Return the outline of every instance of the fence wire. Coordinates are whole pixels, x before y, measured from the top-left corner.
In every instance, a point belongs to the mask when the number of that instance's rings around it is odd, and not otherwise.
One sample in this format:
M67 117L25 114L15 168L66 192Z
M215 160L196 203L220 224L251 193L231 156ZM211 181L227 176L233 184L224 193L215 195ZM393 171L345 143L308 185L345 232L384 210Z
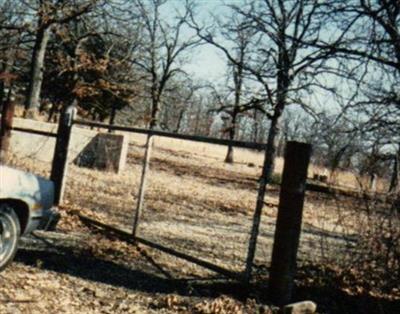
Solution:
M145 205L139 226L139 236L169 247L173 247L178 251L208 261L235 272L242 272L244 268L255 203L257 195L258 180L261 170L259 166L251 163L257 153L239 149L235 150L237 163L233 164L224 163L226 148L222 146L206 144L200 144L186 141L157 138L154 144L149 172ZM259 160L262 164L262 153Z

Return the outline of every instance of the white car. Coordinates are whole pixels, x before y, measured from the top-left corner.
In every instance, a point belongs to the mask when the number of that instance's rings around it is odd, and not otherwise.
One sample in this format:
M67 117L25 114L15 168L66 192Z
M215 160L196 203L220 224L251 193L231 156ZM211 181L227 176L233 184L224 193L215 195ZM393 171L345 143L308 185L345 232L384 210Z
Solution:
M38 176L6 166L0 165L0 271L4 269L13 259L16 253L20 236L25 235L36 229L42 229L47 230L54 229L59 219L59 215L53 207L54 191L54 184L50 181Z

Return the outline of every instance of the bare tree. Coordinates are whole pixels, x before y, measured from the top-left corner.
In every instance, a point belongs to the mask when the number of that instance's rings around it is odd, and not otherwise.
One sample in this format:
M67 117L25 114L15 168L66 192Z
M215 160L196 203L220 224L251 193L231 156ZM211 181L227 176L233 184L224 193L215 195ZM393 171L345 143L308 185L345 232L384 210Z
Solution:
M353 66L349 71L349 76L354 77L358 81L356 86L358 95L350 104L349 113L356 113L365 117L362 121L356 121L356 128L364 132L373 134L380 133L380 137L385 139L383 145L392 147L393 173L390 187L391 191L396 190L398 186L399 168L396 163L398 152L398 144L400 140L400 55L400 1L396 0L370 1L358 0L340 1L335 4L339 25L344 25L348 19L356 20L348 29L341 45L335 48L337 57L342 59L343 63L348 63L351 59Z
M34 32L35 36L34 44L32 52L29 82L25 107L27 116L34 116L39 108L40 106L39 101L43 78L44 64L45 56L47 47L50 37L52 27L62 24L64 24L89 12L97 1L98 0L77 1L71 0L62 2L47 0L39 0L33 4L26 3L28 9L33 11L36 13L37 21L37 25Z
M195 84L194 81L184 76L182 79L176 80L178 79L171 80L169 86L166 90L163 98L160 119L160 128L179 133L187 129L187 115L190 108L196 106L196 94L203 86L200 84Z
M138 57L133 61L143 74L143 80L145 80L147 86L144 98L150 102L150 112L148 116L148 125L151 130L160 126L160 115L163 98L168 85L179 73L183 73L180 62L187 52L193 47L199 44L199 40L194 36L182 36L186 16L188 12L183 12L183 16L171 17L165 20L162 16L162 6L166 4L168 0L152 0L148 1L140 0L134 0L134 5L140 13L140 18L142 22L142 40L140 43ZM152 135L148 135L146 140L145 149L145 157L141 183L139 190L137 208L134 225L135 227L144 201L144 195L146 176L153 141ZM135 234L136 226L133 232Z
M190 107L187 113L188 120L187 125L188 132L194 134L199 135L210 136L210 128L212 124L212 119L214 114L212 110L215 104L214 94L207 89L205 89L195 95L195 99L193 103Z
M231 80L233 84L232 90L233 94L233 99L232 104L227 103L229 100L223 102L217 110L225 112L231 117L230 125L226 131L230 140L234 140L237 132L239 115L254 108L258 109L262 108L256 103L245 103L243 100L243 94L245 75L245 66L248 60L251 45L254 37L257 32L253 29L246 26L246 19L242 16L238 15L233 12L229 17L225 19L214 17L216 27L209 27L199 26L194 17L193 12L191 12L190 18L187 22L196 32L199 37L205 42L212 45L220 50L224 53L228 63ZM233 147L229 144L225 160L225 162L230 163L234 161L234 155Z
M328 2L323 3L319 1L303 0L292 1L272 0L252 1L243 6L231 5L232 10L245 18L247 27L256 30L260 36L254 46L254 52L250 61L246 63L245 69L263 89L263 97L257 97L253 102L264 103L266 114L270 120L267 142L266 167L263 175L265 182L269 181L274 168L274 161L277 151L278 142L281 125L282 115L286 107L291 104L298 104L307 110L311 109L303 99L313 88L324 88L318 80L318 76L329 70L327 61L333 52L332 48L341 38L339 34L333 35L329 38L323 38L333 45L328 50L326 45L315 48L309 44L322 41L321 35L327 26L326 22Z
M320 75L329 71L328 60L334 51L331 47L336 45L341 38L340 34L332 34L327 30L330 24L326 22L328 1L306 0L287 1L281 0L248 1L243 5L230 5L231 9L246 20L247 27L258 32L260 37L254 45L254 51L249 62L245 65L245 70L263 90L263 95L255 97L252 102L265 104L264 108L270 122L266 146L264 165L262 173L248 251L246 275L250 275L259 229L266 187L271 180L277 151L282 115L286 107L291 104L298 104L307 110L311 109L304 100L309 93L316 88L325 88L318 80ZM328 42L333 43L330 48L312 46L311 43L319 42L325 32ZM231 62L235 63L234 58Z
M10 78L12 77L16 78L14 69L18 58L21 54L21 43L22 45L24 35L26 35L26 26L24 22L25 17L18 13L21 7L20 4L17 4L9 0L5 0L0 5L0 109L1 109L5 96L9 93L12 86Z
M181 67L182 58L189 49L199 44L199 40L195 36L183 37L182 33L184 26L184 21L188 13L184 12L182 17L176 16L175 18L171 17L167 20L161 17L162 6L169 2L166 0L153 0L149 1L135 0L135 4L140 12L140 17L142 21L142 40L140 44L140 50L138 55L134 62L139 68L143 74L143 79L146 80L148 88L145 96L150 102L149 127L152 128L159 126L161 104L164 93L170 81L176 76L184 73Z
M389 192L395 192L399 189L400 183L400 144L398 144L398 146L396 154L394 155L393 162L393 167L391 179L390 181Z

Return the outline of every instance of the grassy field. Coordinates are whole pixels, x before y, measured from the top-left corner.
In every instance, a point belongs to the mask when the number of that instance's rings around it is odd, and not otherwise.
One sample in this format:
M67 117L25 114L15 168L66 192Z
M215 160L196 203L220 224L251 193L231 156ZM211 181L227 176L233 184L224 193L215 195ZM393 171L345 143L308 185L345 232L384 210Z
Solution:
M31 249L37 245L29 242L18 258L14 266L1 275L5 284L0 292L12 289L16 271L28 288L30 280L40 279L44 290L46 276L65 292L65 305L57 304L49 298L40 306L36 306L38 311L55 309L59 312L68 312L68 308L80 312L100 312L104 308L97 295L108 295L115 292L115 297L109 297L108 303L116 306L107 308L110 313L179 312L180 307L189 312L215 305L215 311L198 310L199 313L218 313L219 306L226 307L226 313L255 313L263 301L254 295L254 299L240 299L242 294L235 286L215 285L220 276L196 265L153 250L135 249L114 239L106 239L83 226L70 212L76 209L87 215L128 231L132 230L133 214L136 203L142 165L144 136L131 136L126 169L121 174L108 173L92 169L80 168L71 163L68 170L65 201L61 209L63 216L58 235L41 235L56 247L55 253L44 248L45 255L38 254L43 249ZM235 150L235 164L224 164L225 148L220 146L157 138L152 155L144 209L140 222L139 235L144 238L179 251L208 261L237 272L243 272L263 158L263 153L240 149ZM303 230L299 252L299 263L316 274L311 265L338 265L354 251L364 216L359 211L361 200L343 196L334 196L308 191L306 197L303 220ZM279 185L268 186L266 205L263 212L254 270L255 280L268 277L279 192ZM45 176L49 173L50 165L27 159L20 159L16 156L9 163ZM340 172L336 178L341 186L355 188L358 181L351 173ZM0 304L0 312L12 313L11 308L28 313L26 304L10 304L5 307ZM345 286L336 292L349 302L354 302L351 288ZM324 170L311 165L308 177ZM283 159L276 160L276 173L280 173L283 166ZM303 295L299 290L298 297L324 298L312 293ZM337 309L329 310L325 303L322 313L340 313ZM82 286L86 292L77 295L73 286ZM303 282L316 279L307 270ZM129 300L127 307L120 306L122 297ZM235 299L228 297L219 299L222 294L235 295ZM364 303L376 302L368 297ZM60 247L68 253L59 253ZM208 282L203 286L198 282ZM347 295L344 289L350 289Z
M149 179L145 200L145 209L141 218L139 234L147 239L213 262L236 271L243 270L257 194L258 183L263 161L263 153L242 149L235 150L235 164L227 164L223 162L226 147L170 139L156 138L148 177ZM127 230L131 229L136 202L142 165L144 136L131 136L127 166L123 173L117 174L82 168L70 164L67 179L65 203L78 208L89 214L100 215L102 220ZM321 238L336 241L335 249L346 244L337 237L330 237L329 233L345 232L351 234L351 223L338 225L338 220L349 214L337 204L337 200L328 198L309 191L304 214L304 230L301 249L302 258L310 258L309 249L321 245ZM277 186L270 186L267 195L256 258L258 264L268 264L270 259L278 199L279 190ZM25 166L45 175L49 168L35 164L33 168L28 162ZM316 261L322 254L329 255L330 246L326 246L323 253L315 250L311 258ZM276 161L276 173L281 173L284 161L279 157ZM309 172L309 177L321 169L311 166ZM340 178L346 179L349 174L340 172Z

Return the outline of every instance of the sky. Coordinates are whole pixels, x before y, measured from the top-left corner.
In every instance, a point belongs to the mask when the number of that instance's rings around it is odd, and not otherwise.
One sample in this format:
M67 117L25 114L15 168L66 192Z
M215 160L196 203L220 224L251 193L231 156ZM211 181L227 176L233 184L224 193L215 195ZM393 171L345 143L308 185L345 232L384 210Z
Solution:
M226 73L226 62L221 53L215 48L209 45L204 45L196 48L196 53L192 58L192 62L185 67L187 72L191 74L195 77L201 80L207 80L221 83L224 79L223 77Z
M193 77L202 80L206 80L214 82L222 83L227 70L226 63L223 53L216 48L209 44L204 44L194 49L189 63L184 66L184 69ZM243 0L197 0L197 13L196 17L199 23L206 25L211 23L213 14L217 16L228 12L228 8L224 7L224 3L227 4L239 3ZM182 7L185 0L172 0L170 4L172 8L167 8L167 10L174 10L173 7Z
M222 51L215 47L209 44L205 44L193 49L193 53L188 63L182 67L189 74L191 78L210 82L218 86L223 86L226 82L227 66L226 59ZM239 4L244 2L244 0L196 0L197 7L196 12L196 21L201 25L208 25L212 23L213 19L213 15L219 17L230 14L230 9L226 7L226 4ZM312 103L317 112L322 110L329 104L330 110L334 111L339 110L334 99L329 95L322 91L318 91L312 95L308 95L304 101ZM165 8L165 12L166 16L174 16L176 12L176 8L183 8L184 0L170 0ZM330 78L330 84L334 84Z

